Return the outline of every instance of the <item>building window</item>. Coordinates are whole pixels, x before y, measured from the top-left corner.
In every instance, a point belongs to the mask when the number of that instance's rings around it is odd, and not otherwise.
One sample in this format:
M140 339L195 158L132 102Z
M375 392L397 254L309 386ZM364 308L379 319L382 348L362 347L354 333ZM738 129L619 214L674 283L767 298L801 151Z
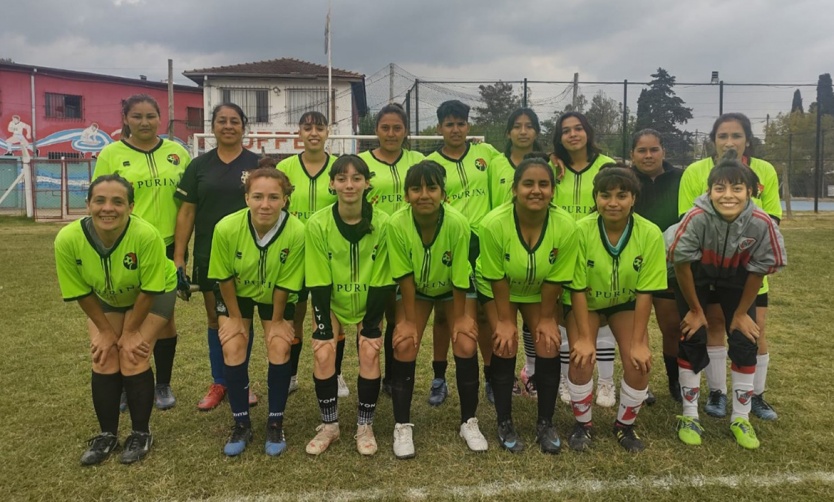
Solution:
M187 128L192 129L197 129L201 130L203 128L204 120L204 109L195 107L187 107L187 111L186 124Z
M63 158L68 160L75 159L82 159L84 154L77 152L48 152L47 155L49 160L60 160Z
M51 93L45 93L45 107L46 111L45 115L47 118L66 119L83 119L82 106L82 96Z
M258 123L269 123L269 98L267 89L221 89L223 103L234 103L241 107L245 114L251 122Z
M286 90L287 120L287 125L296 125L304 113L311 111L317 111L327 116L327 88L290 88Z

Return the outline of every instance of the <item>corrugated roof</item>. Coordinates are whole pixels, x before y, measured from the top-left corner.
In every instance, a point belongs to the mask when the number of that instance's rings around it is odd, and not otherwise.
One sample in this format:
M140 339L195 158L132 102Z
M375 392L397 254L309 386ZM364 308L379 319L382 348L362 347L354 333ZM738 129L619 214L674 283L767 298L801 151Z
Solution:
M92 80L112 82L161 89L167 89L167 83L112 75L108 75L65 69L40 66L9 62L0 62L0 70L5 70L31 73L33 70L42 75L51 75L80 80ZM178 91L196 92L203 93L201 88L188 85L178 84L174 84L174 89ZM196 83L201 87L202 81Z
M292 58L280 58L271 60L191 70L182 74L201 84L203 75L214 76L235 76L268 77L299 78L326 78L328 73L327 66L312 63ZM340 69L332 68L332 77L344 80L361 80L365 76L361 74Z

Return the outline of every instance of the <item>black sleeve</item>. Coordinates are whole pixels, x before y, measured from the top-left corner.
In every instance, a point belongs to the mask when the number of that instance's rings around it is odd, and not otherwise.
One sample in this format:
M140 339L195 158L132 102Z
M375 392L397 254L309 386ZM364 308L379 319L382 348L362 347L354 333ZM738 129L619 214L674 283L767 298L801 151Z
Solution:
M174 196L176 198L189 203L198 204L197 188L197 167L199 163L191 162L186 168L176 190Z
M333 331L330 316L331 309L330 304L332 289L332 285L324 286L310 288L314 313L315 326L312 338L320 340L329 340L333 339Z
M379 338L381 335L380 324L384 315L387 305L395 286L385 286L383 287L369 287L365 315L362 321L362 328L361 335L367 338Z

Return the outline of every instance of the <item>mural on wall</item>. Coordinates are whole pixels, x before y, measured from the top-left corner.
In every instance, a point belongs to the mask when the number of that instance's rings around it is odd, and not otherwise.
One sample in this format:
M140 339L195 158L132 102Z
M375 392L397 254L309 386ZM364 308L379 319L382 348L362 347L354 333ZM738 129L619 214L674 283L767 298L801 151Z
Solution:
M10 136L5 139L0 138L0 154L11 155L15 152L19 152L24 161L28 161L29 157L37 149L65 143L69 143L70 148L84 156L96 154L107 145L118 140L121 134L120 129L108 134L100 129L98 123L94 122L84 128L74 128L57 131L45 137L32 142L32 131L30 125L22 121L20 115L13 115L8 125ZM186 148L189 148L186 142L176 136L172 139ZM167 134L158 135L164 139L168 138Z

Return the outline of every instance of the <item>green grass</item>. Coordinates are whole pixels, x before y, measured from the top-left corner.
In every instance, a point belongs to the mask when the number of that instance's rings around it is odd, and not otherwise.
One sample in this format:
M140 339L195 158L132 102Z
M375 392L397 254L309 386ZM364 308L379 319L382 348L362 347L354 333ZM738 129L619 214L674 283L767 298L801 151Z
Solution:
M582 499L637 500L703 499L707 500L830 499L834 486L834 433L832 428L830 326L834 216L801 215L782 224L789 251L789 268L773 278L768 330L772 353L768 399L780 413L779 421L769 424L753 419L763 446L756 452L742 451L732 440L727 421L701 416L707 433L701 448L687 448L676 440L673 423L677 408L668 396L660 352L660 333L652 327L652 342L656 357L651 383L659 403L640 412L639 429L649 448L637 456L622 452L608 429L615 411L594 408L597 438L592 452L548 457L531 448L517 456L497 449L493 409L483 398L477 414L491 447L487 454L471 454L457 435L459 412L451 364L449 401L436 410L424 402L431 377L430 339L426 339L420 356L412 416L418 458L398 462L390 451L393 422L390 399L381 395L374 426L381 449L374 458L361 458L354 446L356 355L349 342L344 367L352 395L341 402L342 438L318 459L303 452L319 421L313 388L309 340L305 340L300 372L302 389L289 398L286 422L289 451L275 460L262 454L266 414L265 351L258 333L250 375L263 403L252 411L256 438L241 458L227 459L221 453L232 420L226 404L209 413L198 413L195 406L210 382L201 298L177 305L180 339L173 378L178 406L166 412L153 412L152 427L156 441L152 454L137 466L121 466L115 457L95 468L80 468L78 461L87 439L98 431L89 391L90 365L82 312L75 304L62 303L55 276L51 242L60 226L0 218L0 287L4 348L0 372L0 408L4 422L0 438L0 483L7 499L142 499L364 500L521 498L527 500ZM514 402L515 421L528 445L534 440L535 402L518 397ZM559 404L556 423L564 438L572 421L567 406ZM128 431L129 419L123 414L122 440Z

